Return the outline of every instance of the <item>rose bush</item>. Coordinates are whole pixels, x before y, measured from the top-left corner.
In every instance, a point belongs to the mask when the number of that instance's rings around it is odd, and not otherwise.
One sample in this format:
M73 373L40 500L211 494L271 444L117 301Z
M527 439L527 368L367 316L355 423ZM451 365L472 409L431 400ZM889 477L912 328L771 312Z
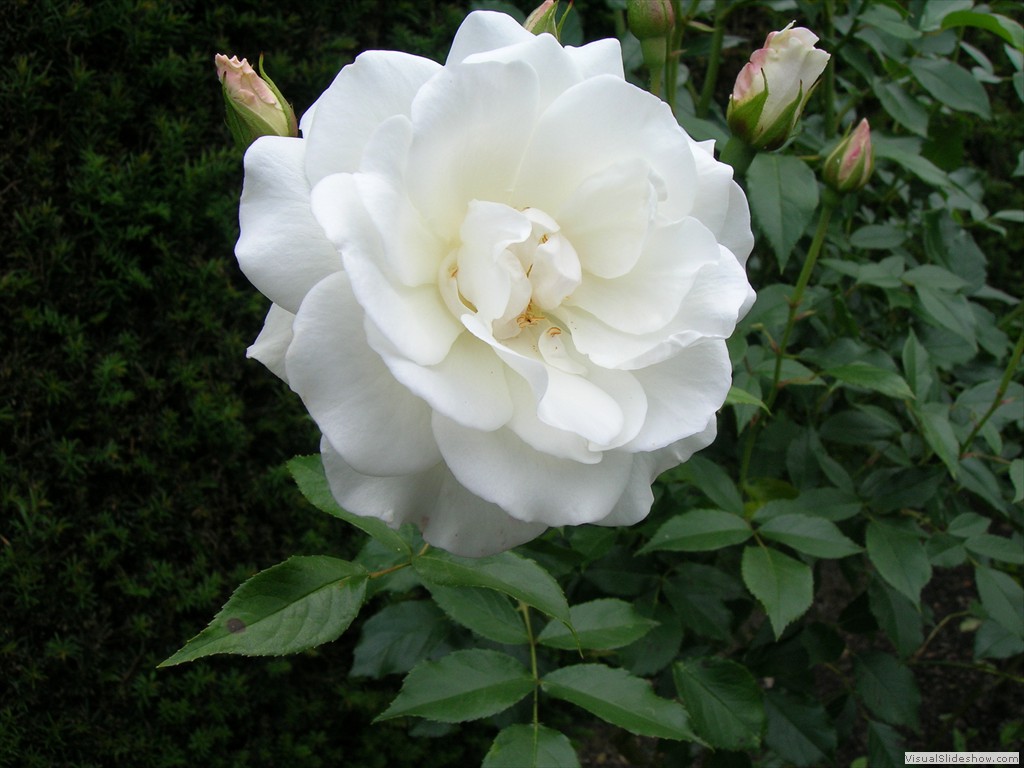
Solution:
M747 203L728 166L714 160L711 142L696 143L682 130L664 102L624 81L620 45L613 39L565 49L550 35L533 36L505 15L476 11L460 26L445 65L399 52L367 51L343 71L301 120L302 138L262 137L246 152L237 259L249 280L273 302L263 330L248 352L296 390L321 430L324 468L337 501L355 514L419 526L426 541L460 555L485 555L528 541L552 525L631 525L649 513L652 479L710 443L732 378L725 341L754 299L743 268L752 243Z

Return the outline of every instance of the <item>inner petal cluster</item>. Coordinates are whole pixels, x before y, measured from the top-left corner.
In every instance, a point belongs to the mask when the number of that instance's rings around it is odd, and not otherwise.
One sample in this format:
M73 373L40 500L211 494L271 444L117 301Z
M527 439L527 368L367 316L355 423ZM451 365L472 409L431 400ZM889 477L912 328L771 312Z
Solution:
M458 317L470 312L490 326L494 339L503 340L515 338L526 329L544 326L556 336L560 330L550 325L549 315L570 298L582 280L582 267L576 250L552 217L537 208L517 209L501 203L472 200L460 230L460 242L442 263L439 281L441 292L449 309Z

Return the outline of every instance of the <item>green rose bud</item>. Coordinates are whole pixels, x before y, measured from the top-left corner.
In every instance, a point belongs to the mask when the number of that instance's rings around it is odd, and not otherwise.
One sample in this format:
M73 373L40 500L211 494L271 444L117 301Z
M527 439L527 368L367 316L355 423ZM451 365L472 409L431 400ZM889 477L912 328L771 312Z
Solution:
M560 27L556 20L556 15L558 7L558 0L546 0L530 13L523 25L526 30L538 35L548 33L559 39Z

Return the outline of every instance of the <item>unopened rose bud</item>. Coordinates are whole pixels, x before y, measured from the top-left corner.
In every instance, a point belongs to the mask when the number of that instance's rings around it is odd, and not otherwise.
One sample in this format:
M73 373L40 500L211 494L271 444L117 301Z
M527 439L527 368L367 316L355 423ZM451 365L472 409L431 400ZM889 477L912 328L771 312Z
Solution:
M294 137L298 135L297 121L293 110L263 69L261 57L259 75L245 59L217 54L215 60L218 76L221 82L226 106L228 125L237 143L244 148L261 136L269 135Z
M845 138L840 143L830 154L825 161L823 168L823 178L830 187L839 192L848 192L862 188L868 181L874 169L874 159L870 133L870 127L866 119L862 119L855 130Z
M733 133L755 148L768 150L777 149L788 139L796 125L811 93L827 64L831 54L813 47L819 38L806 28L793 28L792 22L782 30L769 33L763 47L754 52L737 77L727 110L728 123Z
M559 39L559 25L556 20L556 16L558 8L558 0L546 0L530 13L523 25L525 29L536 35L548 33Z
M663 38L671 33L675 25L675 16L671 0L630 0L627 4L627 19L630 31L641 41L650 38Z

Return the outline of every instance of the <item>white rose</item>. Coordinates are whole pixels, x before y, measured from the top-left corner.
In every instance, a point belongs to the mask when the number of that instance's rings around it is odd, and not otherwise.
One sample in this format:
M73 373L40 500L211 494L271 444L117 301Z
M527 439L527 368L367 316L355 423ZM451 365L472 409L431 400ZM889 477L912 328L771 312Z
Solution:
M458 554L476 556L499 552L536 537L551 525L632 525L650 512L652 479L714 440L717 414L730 387L731 367L724 341L754 299L742 266L752 246L747 203L728 166L714 161L711 142L697 143L681 130L664 102L625 82L617 40L563 48L551 35L532 36L507 15L476 11L461 24L445 66L400 52L369 51L345 68L300 122L304 138L261 137L246 154L237 258L248 279L273 302L263 330L249 352L296 390L323 433L321 450L330 486L339 503L355 514L419 526L427 542Z

